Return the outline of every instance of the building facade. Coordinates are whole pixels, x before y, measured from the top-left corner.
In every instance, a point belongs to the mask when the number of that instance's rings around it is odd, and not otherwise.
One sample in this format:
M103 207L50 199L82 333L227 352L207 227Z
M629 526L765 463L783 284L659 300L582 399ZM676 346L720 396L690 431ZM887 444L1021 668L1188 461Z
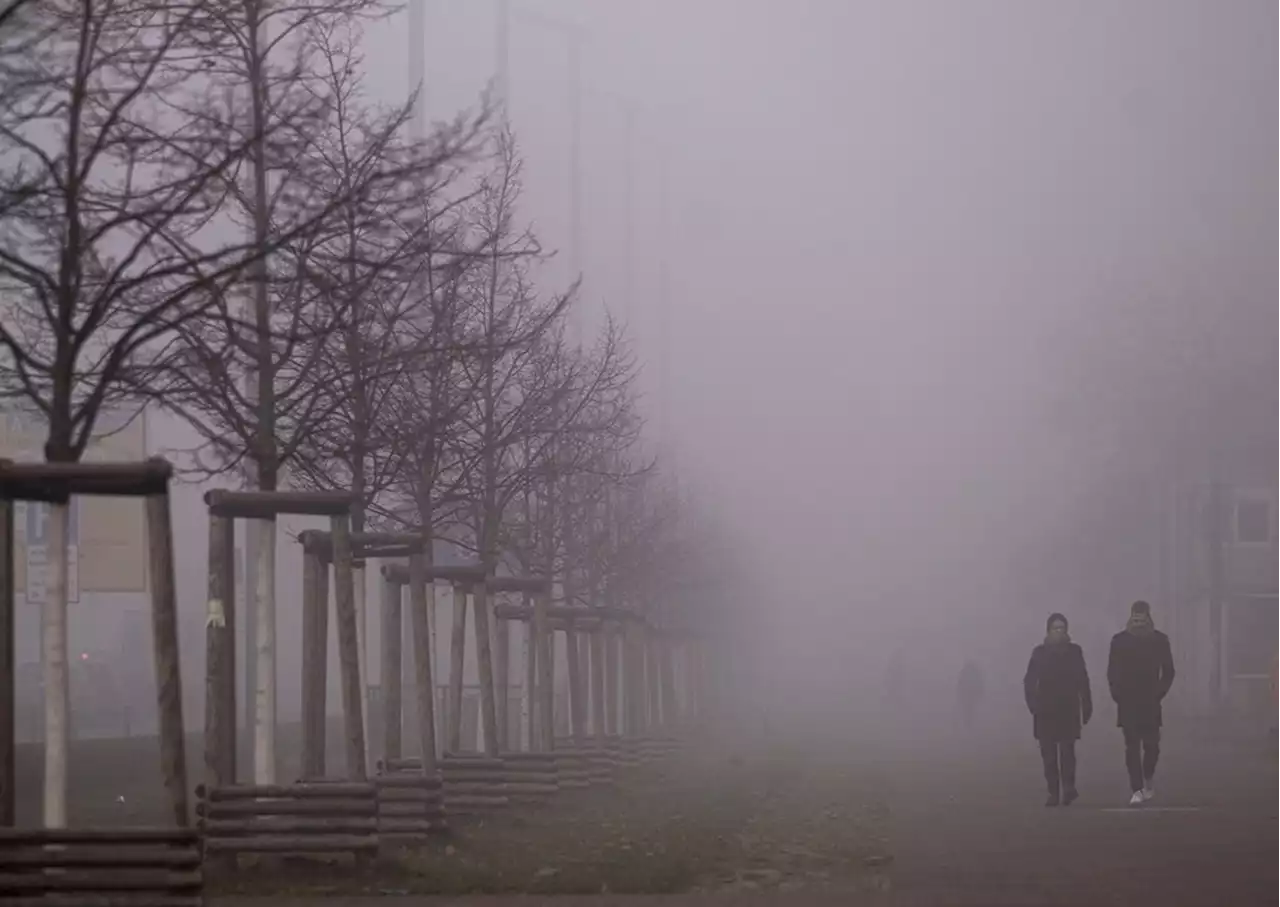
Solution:
M1229 714L1260 718L1275 711L1270 678L1277 652L1278 624L1277 574L1280 567L1277 546L1277 490L1272 476L1269 484L1214 482L1175 488L1165 514L1162 545L1162 583L1178 668L1177 703L1183 710L1198 714Z

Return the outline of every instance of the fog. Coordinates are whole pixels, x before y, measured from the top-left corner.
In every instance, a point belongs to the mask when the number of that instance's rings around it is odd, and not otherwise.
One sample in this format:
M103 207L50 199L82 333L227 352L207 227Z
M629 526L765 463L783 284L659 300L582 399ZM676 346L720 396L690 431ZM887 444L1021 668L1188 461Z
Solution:
M564 34L521 13L530 8L582 27L585 308L623 316L646 363L651 420L669 431L681 476L732 535L748 577L733 603L752 643L734 648L738 669L767 676L777 704L801 688L832 706L881 679L890 652L901 648L946 704L965 656L988 664L989 688L1017 692L1026 657L1051 610L1067 611L1092 660L1139 596L1163 605L1152 507L1169 483L1226 480L1273 484L1276 447L1275 5L1145 1L1098 5L998 2L526 2L513 4L509 66L511 114L529 160L529 208L549 244L566 249L570 84ZM430 4L427 92L436 116L467 102L493 74L494 3ZM382 92L403 90L404 28L398 20L370 34ZM620 98L637 105L631 155ZM671 227L661 231L664 173ZM635 206L625 208L628 159Z
M901 653L921 716L952 708L957 671L969 657L983 666L993 714L1022 729L1021 673L1051 611L1065 611L1094 671L1136 597L1167 607L1158 510L1171 487L1217 480L1275 486L1277 394L1275 3L1135 0L1109 4L803 0L512 0L508 110L526 160L524 214L559 256L543 280L566 287L582 269L581 324L588 331L610 313L626 324L644 371L646 417L684 491L732 555L715 613L725 701L733 714L764 721L879 710L890 658ZM495 2L430 0L427 15L427 109L438 120L477 104L495 74ZM206 539L197 488L185 488L176 513L188 699L199 702ZM409 95L407 13L369 26L365 49L371 92L391 104ZM296 545L281 545L281 718L297 713ZM582 236L572 236L569 166L572 82L564 30L529 12L581 27ZM159 418L151 434L156 451L182 446L181 430ZM36 625L30 614L19 619L33 655Z

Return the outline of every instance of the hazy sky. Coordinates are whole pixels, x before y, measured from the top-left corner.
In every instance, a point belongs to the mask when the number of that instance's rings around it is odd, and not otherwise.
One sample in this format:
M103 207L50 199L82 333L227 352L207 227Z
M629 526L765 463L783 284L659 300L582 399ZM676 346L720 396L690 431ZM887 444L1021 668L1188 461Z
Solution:
M587 29L582 58L586 301L589 312L606 305L628 321L649 371L650 411L658 411L659 260L669 261L671 416L683 470L731 516L754 553L814 578L815 597L843 614L848 601L882 597L901 613L935 614L1000 592L1019 547L1072 524L1113 478L1235 469L1236 454L1274 465L1276 405L1276 4L1262 0L1126 0L1109 3L881 0L513 0L510 67L512 115L528 158L526 211L549 245L567 250L569 79L564 37L520 12L536 9ZM494 1L429 0L428 96L434 117L471 102L494 71ZM389 99L407 91L404 14L369 33L371 85ZM620 96L642 104L628 157ZM664 160L671 227L658 228ZM547 280L568 280L563 256ZM625 205L629 156L634 206Z

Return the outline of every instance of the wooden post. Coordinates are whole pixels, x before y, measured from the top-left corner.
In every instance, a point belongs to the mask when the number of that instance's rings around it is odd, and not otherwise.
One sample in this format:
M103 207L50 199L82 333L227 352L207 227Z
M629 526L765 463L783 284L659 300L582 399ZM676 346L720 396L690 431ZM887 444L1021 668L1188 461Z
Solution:
M699 640L692 640L688 647L688 659L690 679L689 685L691 706L691 713L700 722L705 719L705 694L703 670Z
M16 821L16 768L15 631L14 508L13 501L0 497L0 827L13 827Z
M446 748L448 752L457 753L461 751L462 708L465 655L465 637L468 588L456 584L453 588L453 616L451 637L449 691L447 719Z
M604 696L606 733L611 736L620 734L619 707L619 637L616 625L609 623L602 629L604 652L604 677L605 687Z
M354 597L354 576L352 551L350 539L350 515L342 514L331 517L331 537L334 580L334 593L342 683L342 693L344 713L347 773L349 779L363 781L368 779L363 719L364 695L360 687L358 639Z
M597 744L602 745L607 735L606 721L605 678L605 641L603 622L595 631L587 636L590 647L590 670L591 684L592 728Z
M658 639L659 674L661 685L661 706L663 726L670 731L678 722L678 710L675 693L674 670L671 652L672 641L669 637L663 636Z
M646 705L644 688L642 643L640 639L641 627L634 621L628 621L626 628L625 649L626 674L624 685L624 695L627 700L627 718L628 724L627 735L636 740L644 735L644 713Z
M524 623L525 641L525 662L524 699L527 711L526 750L534 753L540 749L538 739L538 698L536 694L538 674L538 646L535 620L531 617ZM526 593L523 597L523 602L526 606L530 605L530 596Z
M574 622L570 619L564 625L569 693L569 704L571 732L575 747L581 748L585 743L584 725L585 711L583 699L582 668L580 661L580 651Z
M591 681L591 632L578 629L577 634L577 642L579 653L581 696L582 728L584 736L593 733L592 727L593 723L592 696L593 685Z
M160 740L161 771L175 825L179 828L189 828L191 819L188 803L188 791L179 648L175 569L169 495L167 491L146 496L146 507L152 590L152 625Z
M484 582L474 588L475 635L477 652L477 661L481 698L481 719L485 756L496 757L499 752L499 742L497 726L492 651L491 613L489 606L489 594Z
M409 557L410 584L410 608L412 624L415 682L417 697L417 727L423 771L426 776L433 777L436 771L437 743L436 738L435 697L432 664L432 640L429 613L428 581L426 577L426 555L414 554Z
M301 776L304 781L323 778L326 770L328 617L328 566L319 552L304 547L302 582L302 703Z
M381 583L381 639L382 643L381 664L381 675L383 718L383 759L398 759L402 757L402 641L401 637L402 615L402 586L383 576Z
M553 636L549 619L549 592L542 592L537 595L534 608L535 636L537 643L537 667L539 675L537 687L538 701L539 741L542 752L551 752L554 748L555 735L554 718L554 689Z
M234 662L228 659L228 650L234 653L234 628L228 619L233 591L226 586L228 564L234 560L234 550L230 545L229 518L211 514L209 522L206 633L206 666L204 740L205 784L212 789L235 782L235 761L234 738L231 734L236 724ZM232 694L229 702L225 693L229 683Z
M659 642L655 634L649 627L645 627L642 640L648 713L647 726L654 731L662 724L661 705L661 694L658 647Z
M495 646L494 659L495 673L494 678L497 710L498 742L500 751L509 751L513 748L510 738L510 676L511 658L510 635L510 621L495 617Z
M235 541L235 518L225 518L222 527L224 538L222 546L226 554L222 569L223 615L225 625L226 643L223 653L225 669L221 693L225 718L224 753L227 783L234 784L238 778L239 746L239 732L237 686L237 672L239 668L236 649L239 620L239 605L236 594L237 582L237 563Z

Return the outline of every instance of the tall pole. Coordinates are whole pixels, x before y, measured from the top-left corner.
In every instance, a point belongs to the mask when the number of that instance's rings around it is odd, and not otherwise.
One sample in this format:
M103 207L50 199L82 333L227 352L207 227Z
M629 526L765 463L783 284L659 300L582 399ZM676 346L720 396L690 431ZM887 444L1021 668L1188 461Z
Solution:
M634 241L635 237L634 220L634 181L635 105L630 102L623 102L624 125L623 130L624 147L623 151L624 235L624 298L629 316L634 302Z
M425 95L426 91L425 78L426 7L427 0L411 0L409 8L408 53L410 90L414 97L414 103L411 120L411 137L416 141L425 137Z
M495 36L495 100L499 108L499 113L504 125L508 125L510 89L510 35L511 5L510 0L497 0Z
M570 143L569 156L570 178L570 264L576 279L582 275L582 195L583 187L581 154L582 124L582 73L580 36L571 30L568 34L568 56L570 87Z
M583 271L583 244L582 231L583 215L582 130L582 47L585 36L583 29L573 23L530 9L520 9L519 16L527 21L559 33L566 43L569 89L570 145L568 154L569 178L569 267L574 279L581 279ZM509 27L511 12L510 0L498 0L498 19L496 39L496 80L503 104L509 104ZM581 320L570 315L571 336L575 344L580 344L582 339Z
M669 252L669 234L671 229L669 195L668 148L664 142L659 148L657 157L658 249L657 260L660 362L660 372L661 442L664 455L671 461L674 457L673 431L671 409L672 334L671 323ZM675 478L674 462L671 475Z

